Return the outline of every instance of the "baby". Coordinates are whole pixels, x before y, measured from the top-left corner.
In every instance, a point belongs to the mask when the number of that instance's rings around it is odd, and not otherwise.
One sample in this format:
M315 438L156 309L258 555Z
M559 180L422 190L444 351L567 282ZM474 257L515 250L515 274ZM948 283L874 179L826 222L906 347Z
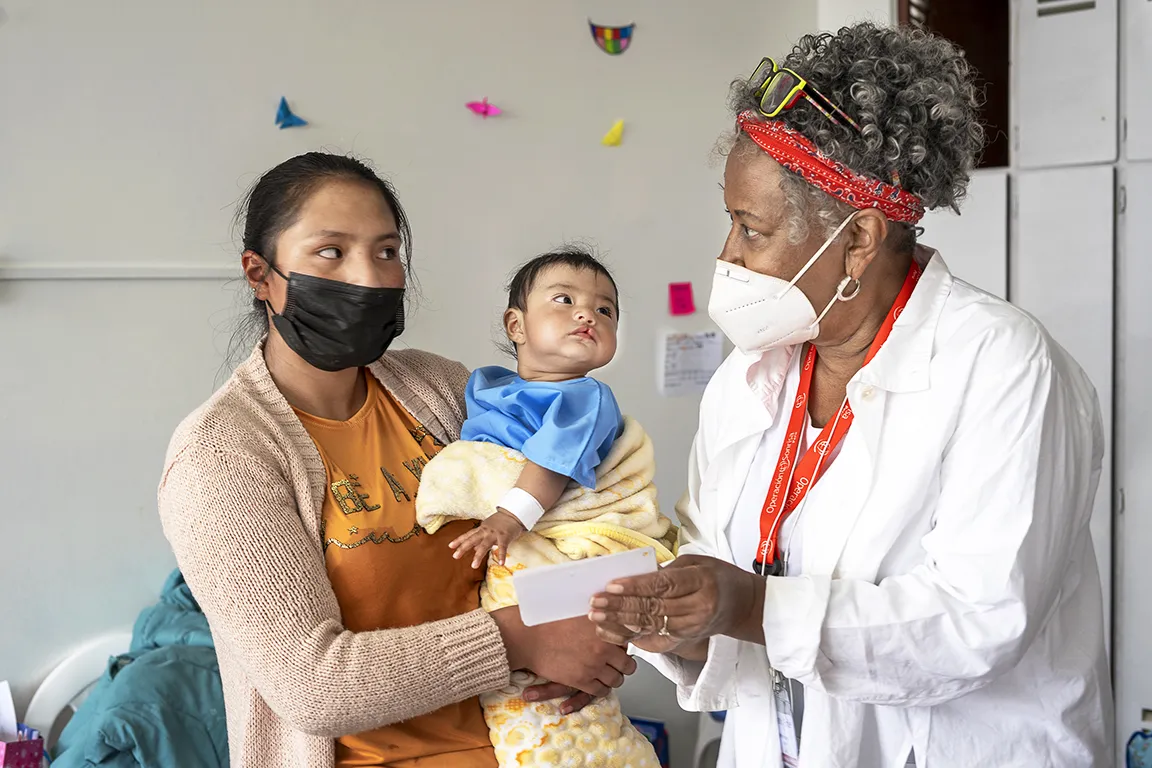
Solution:
M676 531L659 511L652 440L634 419L622 416L610 388L587 375L611 361L617 346L618 296L614 281L604 266L588 253L570 249L539 256L520 269L511 283L503 327L516 352L517 372L495 367L479 369L472 375L466 393L468 415L459 440L448 445L424 467L416 503L418 523L431 534L450 519L479 519L481 525L450 543L459 559L472 552L472 567L490 563L480 590L481 607L491 612L518 604L512 577L519 571L647 547L654 548L658 563L671 560ZM624 768L658 768L653 746L625 717L613 692L577 712L564 714L561 701L525 702L524 690L543 681L528 670L516 670L506 687L480 696L499 766L506 768L565 765L593 765Z
M608 270L591 255L571 248L537 257L519 269L509 288L509 304L503 319L506 335L515 348L517 373L495 365L475 370L466 389L467 418L461 429L461 440L495 443L521 452L527 461L516 484L481 525L449 543L457 560L472 551L472 567L479 568L491 551L496 562L503 566L509 544L534 525L558 500L571 480L588 489L596 486L595 468L603 461L623 427L623 417L610 388L587 375L611 361L617 348L618 290Z

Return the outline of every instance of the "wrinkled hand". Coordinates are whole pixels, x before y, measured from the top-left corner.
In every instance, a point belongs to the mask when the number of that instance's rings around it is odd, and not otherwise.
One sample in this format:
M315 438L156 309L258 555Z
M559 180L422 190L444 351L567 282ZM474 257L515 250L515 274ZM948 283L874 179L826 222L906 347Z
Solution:
M460 560L469 550L474 552L472 568L477 569L481 567L488 553L492 551L495 561L504 566L508 546L526 530L518 518L503 510L497 510L477 527L451 541L448 546L455 551L452 558Z
M654 653L674 653L682 646L682 641L670 636L661 636L657 634L646 634L645 630L634 626L627 626L618 624L605 619L597 622L592 618L598 614L594 608L589 614L589 619L594 621L599 638L606 642L623 646L631 645L642 650Z
M764 598L764 580L729 563L711 557L684 555L654 573L614 581L608 585L607 592L596 595L592 601L589 617L597 626L599 636L607 642L620 642L622 633L634 629L639 631L630 640L639 647L658 652L675 652L677 646L702 641L714 635L726 635L754 642L763 642L762 621ZM666 618L668 636L659 635Z

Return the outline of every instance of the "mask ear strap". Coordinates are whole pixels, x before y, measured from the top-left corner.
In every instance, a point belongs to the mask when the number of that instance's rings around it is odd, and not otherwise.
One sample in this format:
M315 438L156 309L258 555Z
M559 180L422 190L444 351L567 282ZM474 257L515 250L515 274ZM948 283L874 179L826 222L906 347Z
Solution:
M857 214L860 211L854 211L838 226L811 258L790 282L788 288L793 288L802 277L815 263L819 258L825 252Z
M289 280L288 276L281 272L277 266L263 254L253 251L258 256L264 261L269 269L274 272L287 282ZM268 278L268 272L266 271L263 276L261 282L266 282Z
M275 273L288 283L289 277L279 270L276 265L261 254L256 254L263 260L264 260L270 270ZM267 270L261 280L261 283L265 283L268 278L268 274ZM264 302L271 310L271 305L266 298ZM254 286L252 290L255 297L256 288ZM272 310L273 314L278 314L273 310Z
M286 275L282 272L279 269L275 264L271 262L267 262L270 269L287 282L289 280L289 276ZM265 275L265 279L267 279L267 275Z

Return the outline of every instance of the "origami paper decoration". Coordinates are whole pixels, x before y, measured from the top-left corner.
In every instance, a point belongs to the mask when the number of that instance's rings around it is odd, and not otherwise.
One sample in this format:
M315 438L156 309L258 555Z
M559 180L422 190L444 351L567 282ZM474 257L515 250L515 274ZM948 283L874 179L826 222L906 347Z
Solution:
M279 104L276 117L276 124L282 129L293 127L307 126L308 122L294 114L289 107L286 98L282 97Z

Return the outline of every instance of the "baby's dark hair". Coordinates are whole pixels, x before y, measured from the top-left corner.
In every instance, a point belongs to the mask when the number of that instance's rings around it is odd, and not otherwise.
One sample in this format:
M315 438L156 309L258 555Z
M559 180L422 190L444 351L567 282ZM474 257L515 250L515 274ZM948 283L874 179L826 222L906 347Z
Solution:
M565 266L580 270L589 270L604 276L611 284L615 296L616 312L619 313L619 293L615 280L607 267L588 250L572 246L568 246L536 257L526 263L516 272L509 285L508 309L525 310L528 296L540 275L549 268L555 266Z
M575 246L567 246L533 258L518 269L508 286L508 309L526 310L528 297L540 275L549 268L555 266L565 266L580 270L588 270L604 276L612 286L615 296L616 314L619 315L619 294L617 285L610 271L590 250ZM516 358L515 344L508 338L496 345L500 350L511 357Z

